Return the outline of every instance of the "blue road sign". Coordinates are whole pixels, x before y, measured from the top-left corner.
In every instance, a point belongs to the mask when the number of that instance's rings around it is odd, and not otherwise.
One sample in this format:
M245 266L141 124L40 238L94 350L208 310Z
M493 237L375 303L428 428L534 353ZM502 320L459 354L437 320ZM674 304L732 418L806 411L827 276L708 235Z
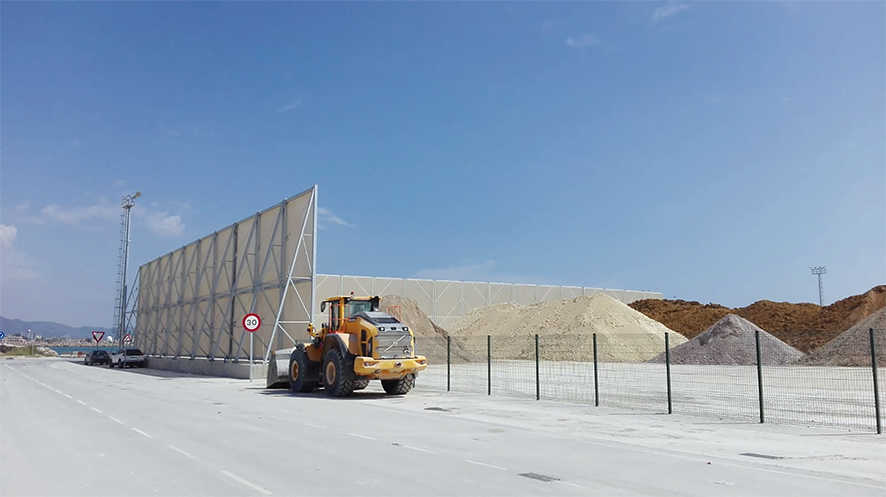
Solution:
M0 339L3 339L5 337L5 333L2 331L0 331Z

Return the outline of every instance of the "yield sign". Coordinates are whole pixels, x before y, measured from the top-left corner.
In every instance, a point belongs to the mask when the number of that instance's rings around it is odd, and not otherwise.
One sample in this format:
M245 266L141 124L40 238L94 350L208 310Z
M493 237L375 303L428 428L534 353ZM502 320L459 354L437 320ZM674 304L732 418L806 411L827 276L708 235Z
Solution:
M92 336L96 343L100 342L104 336L105 332L103 331L92 331Z

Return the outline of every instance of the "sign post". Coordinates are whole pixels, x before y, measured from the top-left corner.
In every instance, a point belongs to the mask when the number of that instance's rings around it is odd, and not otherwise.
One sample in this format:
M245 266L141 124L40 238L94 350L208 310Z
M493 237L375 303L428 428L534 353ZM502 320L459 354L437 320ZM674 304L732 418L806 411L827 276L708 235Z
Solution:
M261 324L261 319L256 313L250 313L245 315L242 321L242 324L245 330L250 333L250 343L249 350L250 348L249 367L249 379L251 383L253 379L253 346L254 332L260 328Z

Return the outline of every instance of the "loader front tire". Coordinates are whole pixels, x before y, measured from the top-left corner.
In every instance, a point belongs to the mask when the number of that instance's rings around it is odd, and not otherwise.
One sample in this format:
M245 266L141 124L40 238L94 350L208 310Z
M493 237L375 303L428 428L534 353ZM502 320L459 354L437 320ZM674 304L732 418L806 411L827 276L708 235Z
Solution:
M326 352L321 373L324 387L328 395L338 397L348 396L353 392L355 376L352 366L348 369L346 359L341 351L335 348L331 348Z
M294 350L290 357L288 374L289 380L289 388L291 393L308 393L313 391L316 387L316 382L309 379L311 371L311 364L303 348Z
M382 385L386 393L390 395L403 395L409 392L415 385L415 374L409 374L400 379L392 380L381 380Z
M357 377L353 382L355 392L356 391L366 389L371 379L367 377Z

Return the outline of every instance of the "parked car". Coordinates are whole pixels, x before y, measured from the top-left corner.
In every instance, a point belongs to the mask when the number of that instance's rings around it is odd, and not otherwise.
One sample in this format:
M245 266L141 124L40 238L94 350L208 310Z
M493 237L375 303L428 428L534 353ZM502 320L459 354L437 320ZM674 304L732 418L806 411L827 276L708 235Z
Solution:
M107 351L103 350L94 350L86 353L84 361L84 364L88 365L99 364L110 364L111 358Z
M120 368L129 367L145 367L146 363L146 359L143 353L139 349L132 348L128 349L123 349L111 354L110 359L109 367L113 368L115 366Z

